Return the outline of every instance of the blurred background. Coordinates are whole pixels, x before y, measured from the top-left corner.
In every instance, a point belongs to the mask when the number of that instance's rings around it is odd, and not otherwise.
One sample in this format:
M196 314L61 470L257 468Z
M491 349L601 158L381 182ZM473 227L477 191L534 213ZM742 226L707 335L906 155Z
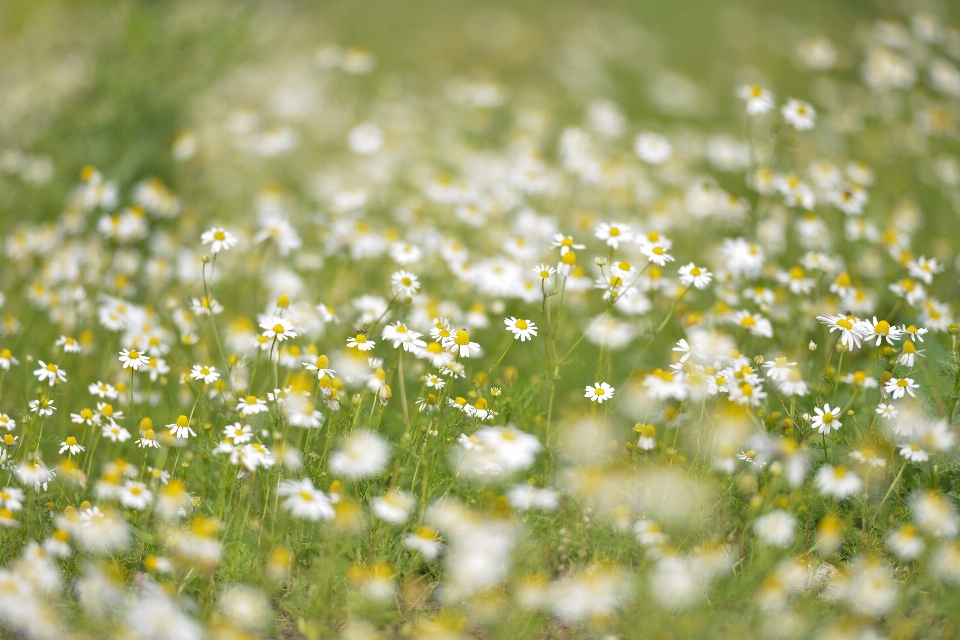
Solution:
M142 1L102 2L8 0L0 4L0 152L5 153L0 180L0 217L51 218L58 215L81 166L89 162L124 186L146 176L158 176L186 201L221 215L250 202L251 194L271 181L307 191L320 165L345 150L347 132L355 123L380 116L414 129L435 127L430 117L437 99L489 100L493 108L467 116L451 135L471 144L497 143L510 124L500 103L547 108L560 125L583 122L585 105L599 97L615 102L629 120L743 135L741 106L731 95L743 81L766 81L782 95L800 95L817 103L867 100L844 92L844 79L857 80L859 62L853 54L880 18L907 19L917 11L927 11L948 25L958 17L956 2L845 2L834 0L716 2L699 0L470 2L458 0L203 2ZM836 45L836 65L830 80L797 70L797 44L812 36L824 36ZM902 142L865 133L832 143L864 146L848 152L895 164L902 158ZM180 141L182 154L197 148L194 162L177 164L172 147L186 128L197 137ZM237 153L237 137L260 136L245 146L254 153Z

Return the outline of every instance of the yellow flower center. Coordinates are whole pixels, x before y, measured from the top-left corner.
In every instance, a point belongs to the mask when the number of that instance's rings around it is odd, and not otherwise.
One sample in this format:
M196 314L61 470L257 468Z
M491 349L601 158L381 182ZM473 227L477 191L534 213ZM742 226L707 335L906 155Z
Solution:
M528 328L528 324L525 320L521 319L518 319L515 324L516 329L525 330Z
M454 340L455 344L462 346L467 346L470 342L469 335L467 331L461 328L456 334Z
M226 234L222 231L216 231L214 234L214 239L218 241L222 241L226 239Z

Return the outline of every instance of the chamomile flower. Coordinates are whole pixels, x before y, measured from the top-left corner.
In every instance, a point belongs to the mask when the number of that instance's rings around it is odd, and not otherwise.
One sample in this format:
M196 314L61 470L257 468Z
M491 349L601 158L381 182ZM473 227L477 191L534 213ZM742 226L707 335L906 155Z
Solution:
M901 338L902 330L896 326L892 326L885 320L879 320L874 316L872 321L866 320L861 320L856 323L860 334L863 337L865 342L875 341L877 347L885 340L891 345Z
M199 380L206 384L211 384L220 378L220 375L213 366L203 365L193 365L190 374L190 379Z
M910 340L905 340L901 348L901 352L896 361L899 364L906 367L911 368L915 365L918 357L924 357L924 350L918 350L914 342Z
M288 510L293 517L306 519L311 521L330 520L337 516L330 497L323 492L315 488L309 478L304 478L299 480L288 480L281 482L278 488L278 494L286 497L284 508Z
M468 358L480 354L480 344L470 341L469 333L464 329L460 329L455 333L450 342L448 349L462 358Z
M543 281L549 285L552 276L556 273L556 269L552 267L545 264L540 264L533 268L534 273Z
M411 297L419 291L421 286L417 276L404 270L400 270L392 274L391 281L395 291L399 294L405 297Z
M681 267L678 271L681 285L688 287L692 286L701 290L706 288L710 283L713 276L707 269L696 266L693 262Z
M441 389L446 385L446 381L441 378L435 374L428 374L423 377L423 383L429 388Z
M903 398L905 394L911 397L915 397L920 385L916 383L912 378L892 378L885 383L883 388L884 392L892 396L893 400Z
M223 431L224 437L228 438L236 445L245 444L253 439L252 430L251 425L243 425L237 421L236 423L226 426Z
M237 405L237 410L241 415L245 417L269 411L269 408L263 399L253 395L247 395L240 398Z
M839 342L850 351L861 346L861 342L864 337L862 333L863 327L858 319L852 316L842 315L821 315L816 318L828 326L830 333L837 331L840 335Z
M10 367L19 364L19 361L13 357L12 353L9 349L5 348L0 350L0 370L9 371Z
M127 441L131 436L129 431L115 422L112 421L107 424L103 425L101 435L114 443L119 442L121 443Z
M115 386L99 381L98 382L90 384L88 388L89 393L100 398L114 399L118 399L118 393Z
M79 444L76 438L72 436L68 436L61 444L59 453L69 452L70 455L75 455L85 450L84 446Z
M125 369L129 368L135 371L139 370L141 367L148 364L150 360L149 356L136 350L131 350L123 349L119 354L119 359L122 364L122 368Z
M59 368L56 364L52 363L48 364L41 360L38 360L39 368L34 371L34 375L42 382L47 381L51 387L60 382L66 382L66 372Z
M816 112L812 105L804 101L791 98L787 102L781 109L781 114L786 122L798 130L808 130L813 128L816 120Z
M606 382L598 382L585 387L585 393L584 397L589 399L594 402L601 404L606 400L612 399L615 389Z
M566 236L562 234L555 234L551 243L551 248L559 248L562 255L572 250L581 250L585 249L585 245L576 243L571 236ZM542 273L544 265L540 265L533 270Z
M56 409L54 405L53 400L45 397L40 398L29 402L28 405L31 411L41 416L49 416L53 414Z
M155 433L153 429L146 429L141 438L136 441L137 446L140 448L160 448L160 444L155 437Z
M666 162L671 156L673 152L672 146L666 137L656 133L646 132L641 134L635 139L634 146L634 150L637 156L643 161L649 164L656 165Z
M530 340L537 335L537 330L536 326L532 321L524 319L519 319L511 316L511 317L504 319L506 330L513 333L515 339L523 341Z
M751 116L758 115L768 112L774 107L774 101L773 96L770 91L758 85L743 85L737 90L737 95L746 102L746 113Z
M420 339L422 334L409 328L401 321L385 326L381 335L384 340L392 341L394 349L402 346L405 351L412 353L416 353L421 349L426 347L426 342Z
M78 353L82 351L82 348L79 342L74 338L63 335L58 339L54 345L60 347L67 353Z
M928 460L930 456L928 452L924 450L918 445L914 443L911 443L901 446L899 454L907 460L914 462L924 462Z
M192 437L196 437L196 433L190 426L190 419L185 415L180 415L174 423L167 424L166 426L169 430L170 436L176 438L180 439Z
M596 226L595 231L595 237L601 240L614 249L619 249L621 243L630 243L634 238L629 226L621 223L613 222L615 223L601 223Z
M860 491L863 485L862 479L842 465L823 465L815 476L815 485L821 494L839 499L844 499Z
M891 420L898 416L898 411L893 405L881 403L876 407L875 413L879 416L887 420Z
M825 404L823 408L815 407L815 415L811 422L811 427L815 429L822 434L828 434L841 428L842 424L839 419L840 412L840 408L831 408L829 404Z
M90 426L97 424L99 415L89 408L84 408L78 413L70 413L71 421L75 424L84 424Z
M285 340L297 337L297 333L294 329L294 324L287 319L280 317L267 317L258 324L264 330L261 335L268 339L273 339L281 342Z
M218 227L214 227L202 234L201 239L203 245L211 245L210 250L212 254L216 254L222 251L230 249L238 244L238 240L236 236L230 232Z
M377 342L367 338L366 332L359 332L353 337L348 339L347 344L347 348L354 348L362 352L370 351L375 348Z
M783 381L788 379L791 368L796 366L798 362L789 362L786 357L778 357L773 360L764 362L763 366L766 370L767 376L776 381Z

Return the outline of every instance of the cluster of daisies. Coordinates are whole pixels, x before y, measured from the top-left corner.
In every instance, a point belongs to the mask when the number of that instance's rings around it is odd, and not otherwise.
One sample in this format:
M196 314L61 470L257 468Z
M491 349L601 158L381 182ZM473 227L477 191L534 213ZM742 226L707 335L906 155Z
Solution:
M885 156L848 142L869 126L910 138L913 150L946 143L960 100L960 34L919 13L909 25L884 20L862 33L867 49L842 55L824 38L805 40L794 54L816 98L778 102L768 80L725 91L744 138L692 131L685 125L637 126L609 99L584 104L584 122L561 122L494 82L453 78L437 100L420 102L385 91L360 111L345 91L337 113L370 113L369 121L315 125L343 141L340 160L290 188L271 183L249 194L246 210L213 221L156 176L125 185L85 166L58 219L44 224L3 219L0 338L0 623L20 637L241 638L275 635L446 638L488 635L498 620L522 620L539 634L625 635L639 623L674 632L678 611L706 611L745 633L774 637L879 638L897 634L896 619L944 620L928 593L951 603L960 587L960 518L954 498L960 368L955 237L933 236L934 208L883 177ZM295 92L261 114L243 106L173 140L174 165L189 173L227 147L240 167L310 150L293 120L273 127L264 118L337 92ZM375 58L363 49L328 46L316 53L312 70L331 84L374 72ZM929 163L943 196L960 203L960 163L944 153ZM684 94L698 93L679 79L656 90L681 113ZM836 71L853 56L860 62L858 77ZM489 146L436 143L489 136ZM8 157L3 167L40 162Z

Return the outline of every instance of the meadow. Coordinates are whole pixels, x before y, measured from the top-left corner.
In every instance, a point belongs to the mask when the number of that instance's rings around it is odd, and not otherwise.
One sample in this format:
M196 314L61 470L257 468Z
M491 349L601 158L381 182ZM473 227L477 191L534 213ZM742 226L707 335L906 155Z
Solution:
M960 232L960 10L947 2L544 2L44 2L9 1L0 10L0 637L138 640L568 638L798 638L867 640L960 637L960 411Z

